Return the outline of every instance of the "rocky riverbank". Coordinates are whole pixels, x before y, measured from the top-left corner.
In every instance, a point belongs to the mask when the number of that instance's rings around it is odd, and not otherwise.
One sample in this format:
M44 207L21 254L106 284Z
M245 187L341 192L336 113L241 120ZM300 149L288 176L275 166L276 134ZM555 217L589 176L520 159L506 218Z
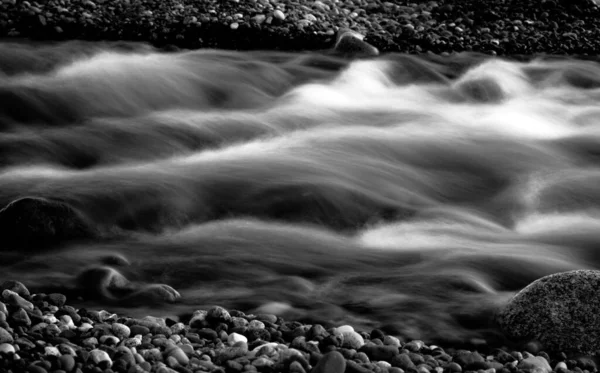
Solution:
M356 331L349 325L326 329L320 325L308 325L295 321L286 321L272 314L251 315L218 307L195 311L192 317L186 320L152 317L134 319L102 311L76 309L66 304L67 300L63 294L33 294L19 281L7 281L1 286L2 294L0 305L0 371L8 373L27 372L38 373L137 372L180 373L199 372L246 372L341 373L345 372L410 373L458 373L462 372L499 373L535 372L542 373L571 371L581 373L596 372L596 364L591 357L568 357L563 352L550 356L534 343L527 344L524 351L512 351L498 348L488 349L483 346L478 352L428 345L419 340L405 341L377 329L369 331Z
M485 1L475 0L437 1L403 1L387 2L367 0L259 0L201 1L179 0L156 1L140 0L1 0L0 5L0 37L15 37L48 40L120 40L143 41L164 47L285 50L315 50L331 48L338 29L352 29L366 36L365 40L383 52L433 53L440 54L464 51L472 51L503 55L544 53L561 54L595 55L600 48L600 10L592 0L527 0Z

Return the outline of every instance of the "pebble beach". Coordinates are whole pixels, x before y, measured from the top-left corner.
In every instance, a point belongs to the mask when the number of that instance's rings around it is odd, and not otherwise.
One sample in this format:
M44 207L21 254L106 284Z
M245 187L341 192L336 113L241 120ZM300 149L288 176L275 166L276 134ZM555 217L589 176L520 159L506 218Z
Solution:
M303 1L258 0L198 1L174 0L161 1L133 0L1 0L0 5L0 37L27 38L42 40L123 40L148 42L160 47L254 50L258 49L295 51L328 49L333 45L338 29L351 29L365 36L365 41L384 52L423 53L445 54L468 51L497 55L565 54L594 55L600 47L600 10L593 0L523 0L483 1L478 0L430 1L315 0Z
M467 372L490 373L534 373L567 372L588 373L597 371L596 362L592 356L568 356L562 352L550 355L540 349L540 345L535 343L525 345L523 351L481 346L476 350L468 350L429 345L420 340L404 341L381 330L357 331L350 324L327 329L318 324L308 325L295 321L286 321L272 314L249 314L216 306L205 310L196 310L189 320L176 320L149 316L139 319L125 317L102 310L74 309L63 294L31 294L23 284L17 281L7 281L2 286L2 301L0 305L0 371L8 373L70 373L155 372L159 373L222 372L361 373L456 373Z

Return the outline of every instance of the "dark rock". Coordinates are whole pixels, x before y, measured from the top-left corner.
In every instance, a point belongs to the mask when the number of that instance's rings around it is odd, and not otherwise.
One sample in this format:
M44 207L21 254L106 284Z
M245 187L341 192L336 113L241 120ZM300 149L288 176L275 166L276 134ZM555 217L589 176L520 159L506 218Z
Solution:
M306 334L306 339L310 341L319 340L321 340L329 335L323 326L319 324L315 324L310 328Z
M494 355L495 355L497 361L503 364L510 363L516 360L516 358L511 355L507 352L501 349L498 349L494 351Z
M311 373L344 373L346 370L346 361L342 355L338 351L333 351L324 355L314 367L311 371Z
M334 48L334 53L340 55L350 57L366 57L379 55L379 52L377 48L363 41L363 36L352 30L340 30L338 38Z
M479 353L463 350L458 350L453 357L453 361L459 364L464 368L468 366L477 362L481 362L482 364L485 360Z
M346 362L347 364L345 372L348 373L372 373L373 371L365 366L354 361L350 360Z
M377 338L383 341L383 340L385 337L385 333L379 329L373 329L370 334L370 338L372 339L376 339Z
M67 299L65 295L57 293L53 293L48 295L47 296L46 301L50 304L54 305L58 307L63 307L65 304Z
M11 315L12 320L17 324L15 325L29 326L31 325L31 321L27 313L24 309L19 309L11 314Z
M65 354L67 355L62 355L57 359L59 360L61 369L65 370L66 372L70 372L74 369L75 365L75 361L73 356L71 355Z
M13 201L0 211L0 235L5 246L10 245L25 249L30 249L44 247L49 247L68 240L91 238L95 235L90 223L77 211L66 203L42 198L26 197Z
M600 271L588 270L577 270L550 275L535 281L517 294L497 315L497 321L506 336L514 340L539 340L543 345L545 350L551 352L558 352L562 351L589 354L593 354L600 349L600 298L596 295L600 286Z
M411 369L416 370L416 366L415 365L410 358L407 353L402 353L397 355L392 358L390 363L395 367L401 368L406 371L407 370Z
M395 346L381 346L373 344L364 344L359 350L359 352L363 352L372 360L379 361L383 360L388 362L395 356L399 354L399 349Z
M130 326L130 334L131 336L140 335L144 336L150 333L150 329L148 327L140 325L134 325Z
M573 359L577 362L578 367L584 370L589 370L587 371L593 372L597 370L597 366L595 362L592 358L583 356L584 357L577 357Z
M228 323L232 320L231 316L227 310L222 307L217 306L208 310L208 312L206 318L209 322L216 324L223 323Z
M30 297L30 293L28 289L27 289L25 285L18 281L10 280L8 280L3 283L0 287L0 293L5 290L10 290L16 293L25 299L29 299Z

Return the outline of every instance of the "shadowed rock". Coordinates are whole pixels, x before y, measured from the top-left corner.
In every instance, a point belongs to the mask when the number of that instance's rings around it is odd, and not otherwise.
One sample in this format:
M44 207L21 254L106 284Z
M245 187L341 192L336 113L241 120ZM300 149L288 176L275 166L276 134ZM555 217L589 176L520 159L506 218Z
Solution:
M81 214L66 203L40 198L26 197L13 201L0 211L0 236L6 246L10 246L29 249L50 247L69 240L94 238L96 235L91 226Z
M364 36L352 30L340 30L337 41L334 47L334 53L344 56L355 57L370 57L379 55L379 52L377 48L363 41Z
M116 301L121 304L132 305L154 303L166 303L174 302L181 297L177 291L168 285L162 284L147 284L129 281L123 274L115 269L108 266L96 266L83 270L78 276L76 280L79 290L83 292L84 297L90 299L98 299L108 301Z
M514 340L537 340L542 343L546 351L591 354L597 354L600 349L600 298L597 293L600 288L600 271L592 270L577 270L550 275L537 280L529 285L516 295L497 315L497 321L500 327L507 337Z

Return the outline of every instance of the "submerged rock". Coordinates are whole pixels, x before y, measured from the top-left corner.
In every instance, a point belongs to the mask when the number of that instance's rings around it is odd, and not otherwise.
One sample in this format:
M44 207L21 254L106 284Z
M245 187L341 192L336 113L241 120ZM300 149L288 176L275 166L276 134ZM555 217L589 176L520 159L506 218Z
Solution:
M497 322L508 338L515 340L537 340L543 344L545 350L555 352L559 351L588 354L596 354L600 349L600 298L597 293L600 288L600 271L594 270L577 270L550 275L537 280L526 287L513 298L509 302L497 315Z
M0 236L5 246L9 245L20 248L35 248L50 247L69 240L91 238L95 236L92 227L80 213L66 203L42 198L26 197L14 201L10 203L0 211Z

